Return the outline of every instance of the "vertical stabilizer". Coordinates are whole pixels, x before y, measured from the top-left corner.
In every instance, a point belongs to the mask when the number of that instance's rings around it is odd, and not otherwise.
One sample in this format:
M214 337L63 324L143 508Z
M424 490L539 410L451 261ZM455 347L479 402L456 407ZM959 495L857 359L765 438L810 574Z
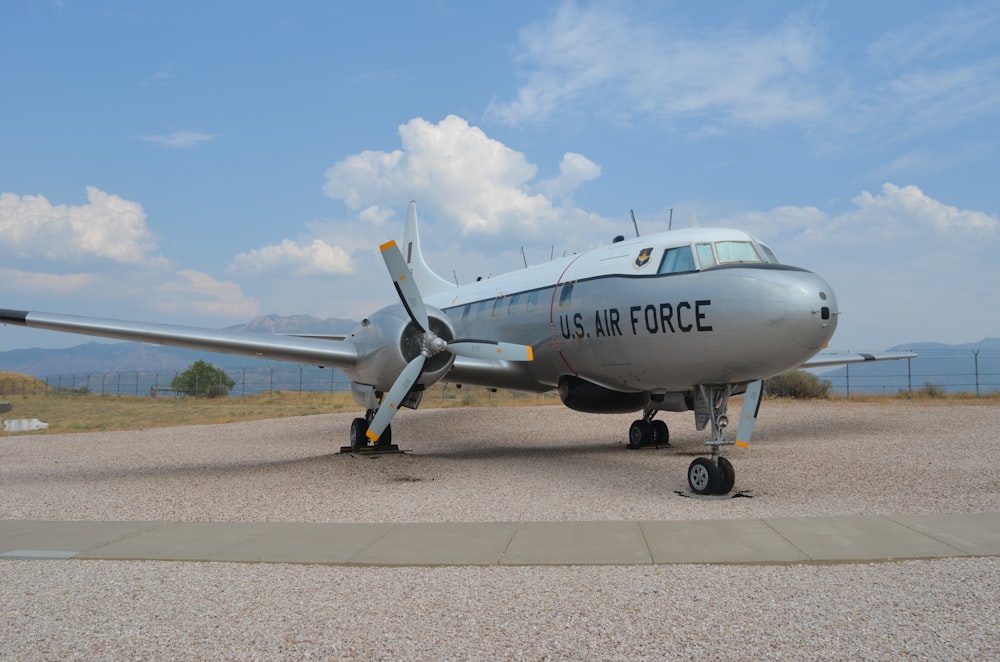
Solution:
M421 251L417 224L416 205L415 201L411 201L408 206L402 249L404 257L423 296L431 296L455 289L457 285L441 277L430 268L425 261Z

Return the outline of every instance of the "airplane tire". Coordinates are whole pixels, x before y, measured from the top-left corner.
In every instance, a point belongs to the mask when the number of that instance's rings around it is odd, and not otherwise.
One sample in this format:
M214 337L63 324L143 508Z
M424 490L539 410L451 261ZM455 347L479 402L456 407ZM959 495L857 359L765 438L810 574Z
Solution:
M718 468L709 458L698 457L689 465L688 474L689 485L693 492L700 495L716 494L722 479Z
M666 423L661 420L652 420L653 444L660 446L665 446L669 445L669 429Z
M650 445L653 441L654 434L652 425L649 422L642 419L638 419L633 422L629 429L628 448L636 449Z
M735 471L733 465L727 458L720 456L718 459L718 467L720 474L720 483L718 487L717 494L727 494L732 491L735 483Z
M376 448L383 449L387 448L391 445L392 441L392 434L391 425L388 425L381 435L378 440L374 445Z
M350 429L350 443L352 451L358 451L367 446L368 442L366 435L368 427L368 421L364 418L358 417L353 420Z

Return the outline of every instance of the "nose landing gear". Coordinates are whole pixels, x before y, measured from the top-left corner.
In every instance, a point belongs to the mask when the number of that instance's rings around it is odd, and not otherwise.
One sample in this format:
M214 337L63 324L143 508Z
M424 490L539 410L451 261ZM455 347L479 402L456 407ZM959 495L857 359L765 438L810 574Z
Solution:
M738 444L747 448L754 427L762 393L762 381L750 383L746 388L739 428L740 439L727 440L723 433L729 423L726 413L729 399L736 387L732 385L700 385L695 395L695 408L696 428L701 430L711 423L711 438L704 443L711 447L711 457L696 458L688 467L688 483L693 492L700 495L727 494L732 491L735 483L735 472L731 462L719 454L720 446Z

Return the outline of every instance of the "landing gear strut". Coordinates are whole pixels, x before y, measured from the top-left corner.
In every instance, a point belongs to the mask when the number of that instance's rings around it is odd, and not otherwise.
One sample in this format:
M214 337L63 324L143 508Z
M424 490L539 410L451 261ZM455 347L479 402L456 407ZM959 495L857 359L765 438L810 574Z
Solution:
M707 458L696 458L688 467L688 480L691 490L699 495L726 494L733 489L735 482L735 471L730 461L719 454L719 446L735 444L735 440L726 440L722 434L729 422L726 414L729 398L735 388L731 385L717 386L700 385L695 395L695 416L697 429L702 430L707 424L711 425L711 438L704 443L711 447L711 456Z

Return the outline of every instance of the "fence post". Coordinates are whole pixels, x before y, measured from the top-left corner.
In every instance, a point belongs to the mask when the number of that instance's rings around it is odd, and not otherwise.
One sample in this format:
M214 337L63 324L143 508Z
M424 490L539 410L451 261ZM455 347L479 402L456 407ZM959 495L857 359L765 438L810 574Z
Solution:
M850 396L850 364L845 364L845 376L846 392L846 396L849 400Z
M979 352L979 348L974 351L975 376L976 396L978 399L980 396L980 380L978 360Z

